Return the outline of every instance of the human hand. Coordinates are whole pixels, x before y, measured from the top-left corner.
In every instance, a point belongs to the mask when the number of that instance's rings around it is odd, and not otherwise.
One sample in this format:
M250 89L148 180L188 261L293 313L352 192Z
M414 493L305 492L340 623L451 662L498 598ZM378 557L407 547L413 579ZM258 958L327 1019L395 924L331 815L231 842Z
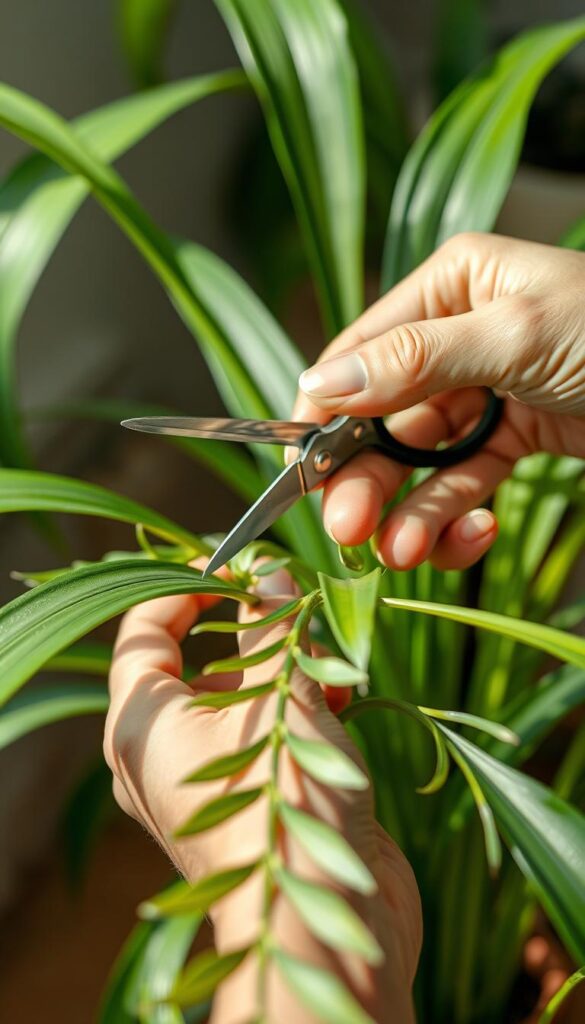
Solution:
M137 606L125 616L118 635L110 678L111 704L106 724L104 751L114 777L114 794L121 807L149 830L184 876L193 882L208 874L255 861L266 852L267 810L265 797L206 833L175 840L172 834L201 806L225 792L262 785L269 777L270 747L243 773L234 779L181 786L183 778L210 761L254 743L268 733L274 723L277 694L219 710L189 706L195 692L253 686L274 678L280 668L282 653L242 674L196 678L191 685L181 682L182 658L179 644L198 615L216 599L192 595L159 599ZM421 914L416 884L408 863L392 840L375 822L370 791L331 790L303 774L283 747L280 754L279 787L287 801L335 827L360 855L378 883L378 892L368 898L337 886L375 935L386 957L382 967L374 970L354 955L340 954L320 944L308 931L279 892L273 903L272 930L283 949L337 973L353 991L356 998L378 1023L409 1024L414 1020L410 993L421 943ZM287 724L299 737L336 744L359 763L361 757L337 718L330 712L320 687L297 670L292 677L293 700L287 702ZM217 948L221 953L239 949L254 941L260 932L263 895L263 872L256 872L245 884L222 899L211 912ZM252 954L221 986L214 1001L212 1023L239 1024L257 1017L257 959ZM260 580L257 590L263 601L254 607L240 606L240 622L261 619L297 593L289 574L281 570ZM275 968L268 968L269 1020L311 1024L316 1020L286 988ZM288 834L280 843L280 854L295 873L319 884L334 886ZM243 655L265 648L290 632L290 619L275 625L238 634L240 650Z
M372 450L355 457L328 480L324 488L323 513L326 530L342 545L359 545L377 531L376 542L381 562L394 569L410 569L428 558L439 569L467 567L483 555L498 534L493 513L478 507L511 472L517 459L537 451L585 457L585 254L493 235L472 233L455 236L367 311L327 347L316 365L301 375L295 419L325 423L335 414L378 416L394 413L390 429L401 441L421 448L464 436L485 402L478 385L489 386L507 397L501 424L480 452L463 463L438 472L416 488L379 524L384 504L394 497L411 471Z

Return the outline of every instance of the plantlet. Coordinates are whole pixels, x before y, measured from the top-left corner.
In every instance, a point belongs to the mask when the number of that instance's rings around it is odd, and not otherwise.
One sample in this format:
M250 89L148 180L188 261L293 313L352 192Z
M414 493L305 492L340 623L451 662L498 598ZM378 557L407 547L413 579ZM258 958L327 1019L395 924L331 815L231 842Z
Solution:
M331 0L216 0L245 68L155 87L68 123L47 107L7 85L0 86L0 125L41 152L18 165L0 189L0 512L29 512L48 537L54 536L53 512L104 516L136 526L136 549L104 555L103 561L21 575L33 587L0 610L0 746L59 717L105 711L108 651L82 640L92 629L142 600L167 594L202 593L253 604L252 577L287 564L303 593L278 614L293 616L279 676L254 689L211 692L194 700L212 709L278 694L271 730L258 742L199 768L184 785L234 776L270 748L270 773L262 786L230 792L199 809L178 831L183 836L205 831L264 797L270 806L263 858L202 879L192 887L181 881L146 902L105 997L100 1022L179 1020L204 1008L217 987L253 949L260 954L259 1013L265 1012L263 979L269 960L320 1020L363 1024L369 1019L340 980L273 944L271 906L277 888L320 940L377 964L380 953L374 938L340 895L297 877L279 855L278 830L292 834L321 868L359 893L371 893L374 879L348 844L328 826L284 801L279 785L280 758L285 748L302 772L328 786L358 790L369 784L362 770L336 747L296 736L287 719L294 668L323 683L360 691L343 714L367 759L379 819L413 863L424 903L426 939L415 996L420 1023L481 1024L501 1023L538 901L578 966L585 961L585 822L579 811L585 755L584 728L577 729L549 788L518 769L566 714L584 702L585 641L568 631L585 616L583 602L557 610L565 581L585 538L583 465L574 459L537 455L520 464L494 499L502 534L477 576L422 567L406 574L381 572L369 547L343 554L343 566L321 526L317 500L311 495L273 525L274 540L257 542L232 560L232 582L204 579L188 563L215 545L145 507L102 488L35 470L22 429L12 363L19 325L37 280L79 206L91 192L150 266L200 346L231 416L275 419L289 415L303 358L263 302L221 258L190 241L168 236L152 220L112 165L115 159L174 112L213 93L252 87L261 103L274 151L291 196L328 335L341 329L362 310L365 207L382 167L394 172L385 139L402 140L401 116L383 100L394 91L384 56L357 8ZM528 109L543 76L585 36L584 18L523 33L447 98L406 153L393 194L382 277L387 289L455 232L492 228L517 165ZM265 876L263 924L254 946L221 956L210 950L185 963L206 910L255 873ZM276 473L276 456L185 440L180 447L219 475L249 502ZM333 654L315 661L301 650L301 635L313 622L326 638ZM18 692L41 668L59 674L60 683ZM246 668L242 658L208 664L206 674ZM202 622L195 632L235 632L232 622ZM112 403L100 411L116 420L135 411ZM571 244L583 246L582 224L567 236ZM562 663L540 679L549 658ZM254 663L276 653L270 646ZM271 562L254 569L261 554Z

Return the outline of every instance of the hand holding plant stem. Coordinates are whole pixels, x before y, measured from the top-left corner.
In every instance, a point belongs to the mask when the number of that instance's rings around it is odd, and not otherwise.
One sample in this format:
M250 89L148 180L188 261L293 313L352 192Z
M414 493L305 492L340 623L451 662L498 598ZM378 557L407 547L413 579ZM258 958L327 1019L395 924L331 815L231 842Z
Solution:
M371 451L355 458L325 484L324 519L329 533L342 545L358 545L375 533L381 561L395 569L412 569L427 558L439 569L465 569L483 555L497 536L497 523L490 512L479 508L522 457L538 451L585 457L585 318L582 307L585 254L486 234L456 235L337 337L325 351L319 364L303 373L294 415L302 420L324 422L334 414L379 415L394 413L391 430L411 446L430 447L465 434L484 401L477 386L489 386L508 396L502 421L490 442L466 463L436 473L418 486L379 525L384 504L394 498L409 471Z
M410 992L421 942L421 917L417 887L409 865L392 840L375 822L370 792L360 756L346 732L329 709L319 685L302 674L294 660L299 645L306 649L306 628L313 609L311 595L302 600L290 576L281 569L259 580L256 589L262 603L240 612L240 649L244 672L212 672L188 685L180 681L182 661L179 643L193 621L214 599L184 596L159 599L129 611L121 627L111 673L111 708L106 726L105 755L114 773L114 793L123 809L143 823L191 883L246 866L256 866L239 876L211 912L219 957L249 949L242 964L223 982L214 1001L212 1020L227 1024L249 1019L315 1021L280 966L283 952L342 979L352 992L357 1020L384 1020L384 1008L391 1006L396 1024L413 1021ZM330 863L317 863L298 839L314 823L338 837L337 852ZM341 915L355 949L351 950L336 933L321 933L328 914L337 914L339 905L318 909L323 892L327 901L342 897L350 916ZM330 789L324 768L310 763L315 743L326 743L334 755L329 771L346 771L346 784ZM223 816L229 798L245 801L236 817ZM254 666L256 655L274 645L275 654ZM257 629L248 629L256 621L272 615L272 623ZM281 607L289 608L296 602L288 617L275 621ZM240 766L226 762L236 751ZM351 875L352 885L340 880Z

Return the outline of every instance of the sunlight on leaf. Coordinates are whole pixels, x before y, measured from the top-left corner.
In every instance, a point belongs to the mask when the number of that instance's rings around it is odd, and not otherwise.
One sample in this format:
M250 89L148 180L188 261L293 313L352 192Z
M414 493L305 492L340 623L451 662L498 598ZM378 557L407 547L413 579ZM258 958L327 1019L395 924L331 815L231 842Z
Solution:
M321 941L333 949L352 952L364 958L368 964L377 965L383 961L383 952L374 937L358 915L340 895L332 890L297 877L285 868L280 868L276 875L277 883L286 897L291 903L308 929Z
M322 657L314 658L307 655L298 647L293 653L297 664L303 673L310 678L322 684L335 687L360 686L368 683L368 674L345 661L335 657Z
M259 865L256 863L206 876L192 885L187 882L181 882L139 905L138 912L143 919L148 920L180 916L195 913L204 913L221 898L245 882Z
M253 763L266 747L271 736L267 735L256 743L249 747L211 761L183 779L183 783L196 783L231 776L240 772Z
M191 701L191 706L200 706L219 709L268 695L274 691L276 687L276 680L274 680L252 687L243 687L239 689L218 691L200 694Z
M365 671L369 662L371 642L374 627L381 570L377 569L360 579L345 580L338 579L319 573L319 581L323 595L325 614L334 636L345 656L359 668Z
M175 831L174 836L178 838L201 833L228 819L252 804L262 795L263 791L262 787L230 793L212 800L194 813L180 828Z
M328 785L355 790L364 790L368 788L369 782L367 777L351 758L337 747L325 742L302 739L287 731L286 738L286 743L294 759L304 771L315 779Z
M340 979L329 971L293 957L281 950L275 950L273 956L278 967L286 982L307 1008L317 1014L321 1020L327 1024L374 1024L373 1020L359 1005Z
M262 663L275 656L284 646L286 642L286 637L276 641L268 647L245 656L233 657L219 660L209 663L203 668L202 673L205 677L213 674L237 672Z
M286 829L306 850L317 865L329 876L359 892L370 895L376 891L377 887L375 879L360 857L341 834L335 829L319 819L284 802L279 805L279 815Z

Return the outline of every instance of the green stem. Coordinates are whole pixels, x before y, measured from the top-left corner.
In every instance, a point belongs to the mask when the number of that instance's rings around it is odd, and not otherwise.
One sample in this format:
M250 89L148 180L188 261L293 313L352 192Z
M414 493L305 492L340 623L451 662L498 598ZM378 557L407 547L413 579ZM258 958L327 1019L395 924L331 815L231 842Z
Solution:
M278 832L279 810L282 797L279 791L279 760L286 729L286 708L290 692L290 680L295 667L294 649L298 646L303 633L310 621L314 611L322 599L320 591L312 591L303 600L301 609L285 642L286 654L282 669L277 680L278 698L275 719L271 733L272 755L270 780L267 787L269 802L266 856L264 862L265 873L264 884L264 897L259 945L259 963L258 996L261 1020L267 1019L267 970L271 952L271 920L275 889L275 869L278 865Z

